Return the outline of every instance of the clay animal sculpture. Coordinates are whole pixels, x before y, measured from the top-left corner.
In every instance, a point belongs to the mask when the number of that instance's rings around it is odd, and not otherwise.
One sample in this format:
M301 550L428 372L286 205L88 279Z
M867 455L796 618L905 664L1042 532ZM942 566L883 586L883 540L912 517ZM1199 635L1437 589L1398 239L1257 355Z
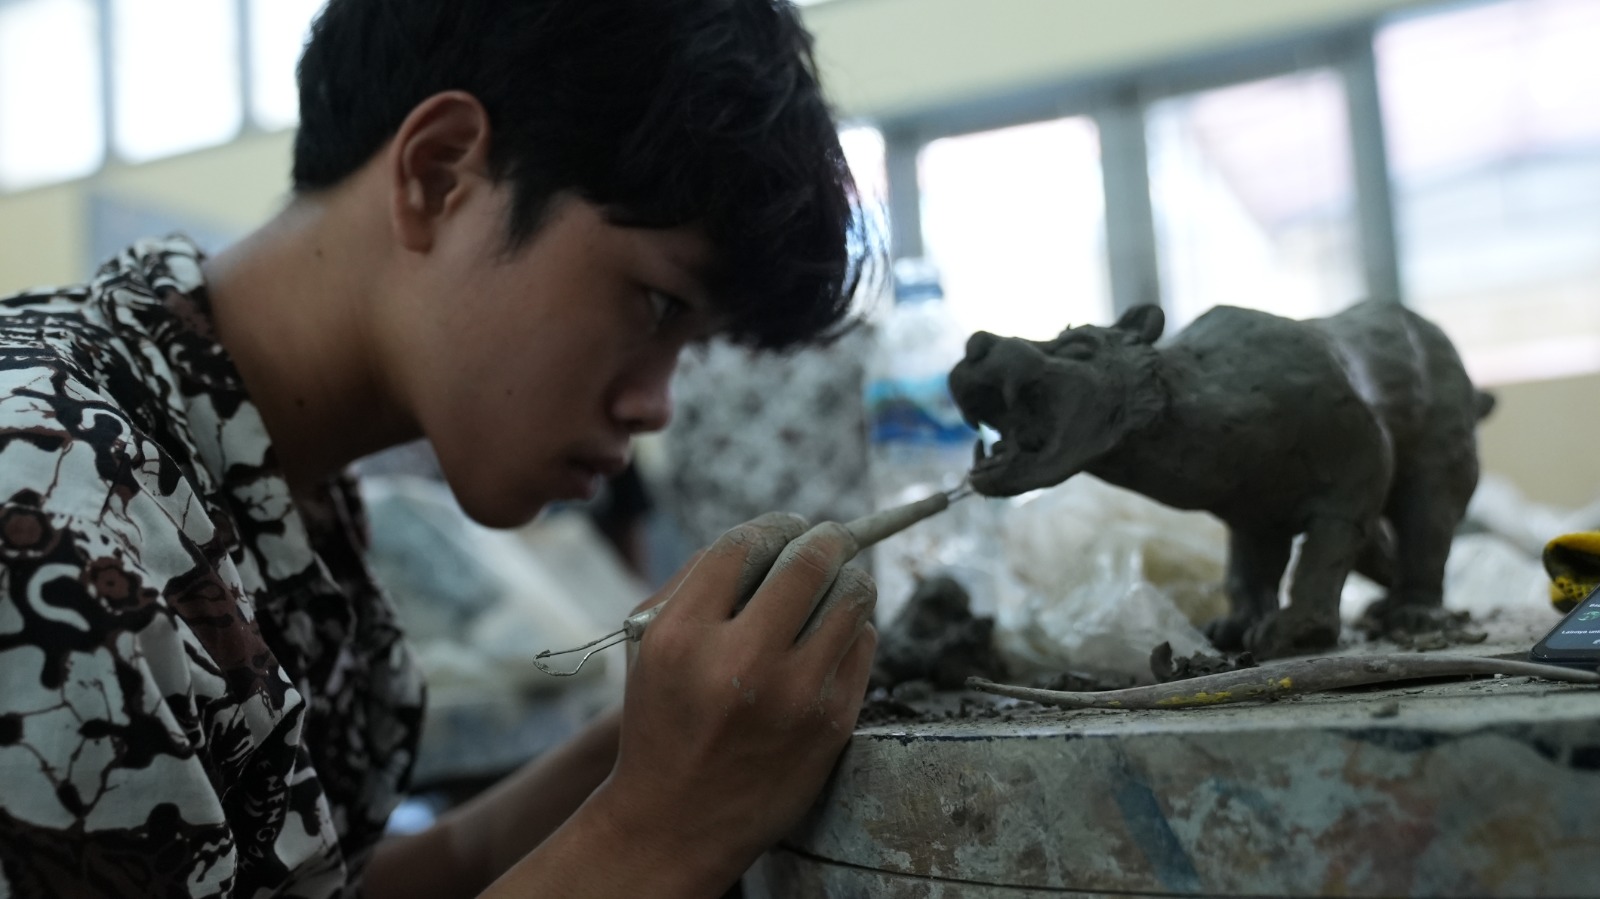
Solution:
M1328 318L1298 321L1244 308L1214 307L1162 347L1163 313L1153 305L1131 309L1112 327L1071 327L1051 341L1033 341L978 332L950 376L951 391L965 417L998 430L1002 439L976 461L970 482L981 493L1004 497L1055 485L1082 471L1180 509L1209 511L1230 527L1227 580L1231 611L1206 629L1216 646L1271 659L1335 646L1340 633L1339 598L1347 574L1357 569L1390 589L1366 614L1385 629L1419 631L1433 630L1453 618L1442 609L1442 580L1451 541L1478 480L1475 426L1493 402L1473 387L1449 339L1436 326L1393 301L1369 300ZM1289 586L1289 604L1280 609L1280 589L1296 537L1305 536Z

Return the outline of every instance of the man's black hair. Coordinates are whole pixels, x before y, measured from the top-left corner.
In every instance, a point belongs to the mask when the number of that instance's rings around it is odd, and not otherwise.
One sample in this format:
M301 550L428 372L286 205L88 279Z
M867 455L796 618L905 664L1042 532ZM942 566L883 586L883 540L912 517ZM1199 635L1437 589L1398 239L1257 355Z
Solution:
M491 173L514 187L508 235L512 248L534 236L552 200L566 191L599 205L615 224L649 227L699 226L714 245L718 262L713 285L722 311L734 319L729 336L753 346L782 347L825 335L845 318L869 243L853 210L855 192L832 118L820 91L810 38L788 0L331 0L315 23L299 67L301 122L294 149L294 189L304 194L335 186L372 159L419 103L440 91L459 89L475 95L491 116Z

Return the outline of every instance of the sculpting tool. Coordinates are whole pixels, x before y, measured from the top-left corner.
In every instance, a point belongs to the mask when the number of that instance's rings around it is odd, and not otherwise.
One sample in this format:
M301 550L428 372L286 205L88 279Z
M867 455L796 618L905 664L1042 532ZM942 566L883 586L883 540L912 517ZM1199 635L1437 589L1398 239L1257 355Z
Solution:
M970 484L965 480L956 487L904 505L868 514L844 525L854 539L855 547L845 562L860 552L905 529L948 508L957 501L973 494ZM625 619L620 629L576 648L562 651L544 650L535 657L534 664L541 671L552 676L563 677L575 675L592 655L611 646L630 641L637 643L668 601L664 601ZM550 657L579 652L589 650L572 671L558 671L541 661Z
M1303 659L1147 686L1116 690L1084 692L1056 691L1001 684L976 677L966 679L969 689L1067 709L1118 709L1123 710L1188 709L1425 678L1485 675L1527 676L1579 684L1600 684L1600 673L1498 658L1451 655L1400 654Z

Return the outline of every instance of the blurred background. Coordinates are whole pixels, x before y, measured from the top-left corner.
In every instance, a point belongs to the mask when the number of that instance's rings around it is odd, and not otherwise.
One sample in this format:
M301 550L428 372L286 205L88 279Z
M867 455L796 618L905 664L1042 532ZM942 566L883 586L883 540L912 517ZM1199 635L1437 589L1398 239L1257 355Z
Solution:
M1069 324L1109 323L1120 310L1147 301L1164 306L1172 333L1214 304L1250 306L1293 317L1328 315L1367 295L1398 296L1443 327L1500 405L1480 431L1485 470L1547 511L1587 507L1600 490L1600 0L819 0L804 10L869 215L898 258L923 257L938 273L948 309L962 327L1042 338ZM240 236L285 203L296 114L295 61L319 0L0 0L0 293L85 279L101 260L136 238L180 229L213 250ZM622 564L622 575L573 548L587 539L559 526L522 541L568 563L531 573L512 549L451 520L448 540L435 532L447 498L406 488L379 493L399 578L458 586L478 576L487 591L585 594L596 578L610 578L604 608L568 602L530 638L478 621L480 633L514 633L518 651L595 637L710 534L771 507L842 517L866 509L864 414L859 404L864 349L843 343L801 371L718 347L686 361L681 421L589 515ZM471 761L487 725L462 718L457 749L434 749L439 783L502 771L514 757ZM433 659L430 677L483 699L471 668L483 655L469 645ZM549 743L552 723L508 714L498 720L522 757ZM785 386L782 405L729 398L733 381ZM482 590L436 624L439 637L465 634ZM445 578L436 551L449 541L461 572ZM427 471L423 456L373 469ZM489 574L465 572L483 558L501 559ZM620 665L603 677L615 696ZM578 722L593 705L559 713Z
M1600 4L1589 0L1500 0L1468 4L1381 0L823 0L805 9L856 172L900 256L927 256L939 266L950 305L968 327L1043 336L1069 323L1106 323L1120 305L1158 300L1177 327L1215 303L1253 306L1296 317L1326 314L1370 293L1396 293L1446 328L1478 380L1503 400L1482 431L1486 466L1544 502L1579 505L1600 491L1600 422L1600 102ZM284 203L296 107L293 66L318 0L0 0L0 291L76 280L133 237L180 229L214 248L239 235Z

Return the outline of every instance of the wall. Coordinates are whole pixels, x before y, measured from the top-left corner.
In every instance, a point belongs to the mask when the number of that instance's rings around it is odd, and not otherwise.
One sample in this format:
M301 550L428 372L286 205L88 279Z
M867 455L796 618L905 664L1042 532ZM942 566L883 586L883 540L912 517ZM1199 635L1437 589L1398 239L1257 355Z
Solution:
M806 19L815 34L825 83L841 115L867 117L907 112L938 104L1109 70L1321 28L1418 5L1418 0L837 0L807 9Z
M266 219L284 202L289 186L292 133L250 135L228 145L137 166L114 166L87 180L0 196L0 293L43 284L69 283L86 277L95 261L91 252L93 230L88 214L96 194L161 211L166 219L204 222L207 231L239 233Z
M1495 411L1480 428L1480 450L1485 470L1507 476L1533 499L1570 508L1580 507L1600 498L1600 374L1583 377L1503 385L1492 388L1498 400Z
M88 228L82 213L84 190L81 184L74 183L0 197L0 294L27 287L69 282L81 277Z
M1311 29L1415 5L1413 0L837 0L806 10L830 92L842 115L868 117L902 112L998 92ZM0 197L0 291L81 279L89 271L91 231L86 215L96 192L157 207L225 229L244 229L272 214L287 193L291 135L252 135L228 146L140 166L113 168L87 181ZM1536 499L1578 506L1600 492L1600 376L1503 386L1498 411L1483 427L1482 444L1487 469L1507 475Z
M129 199L147 199L162 204L174 210L220 223L251 227L273 214L288 199L293 132L253 135L223 147L137 166L126 166L106 171L97 181L98 187Z

